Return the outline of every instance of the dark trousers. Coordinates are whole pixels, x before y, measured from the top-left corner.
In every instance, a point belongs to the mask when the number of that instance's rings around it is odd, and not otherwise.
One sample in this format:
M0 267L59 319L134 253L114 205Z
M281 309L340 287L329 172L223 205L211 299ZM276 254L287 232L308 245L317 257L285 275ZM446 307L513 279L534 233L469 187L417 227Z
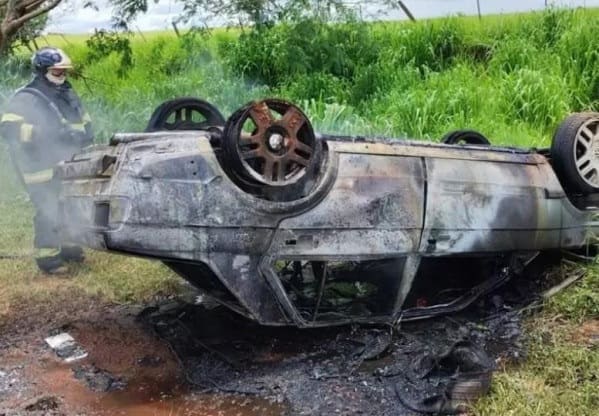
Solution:
M60 256L60 238L58 218L59 194L59 183L55 179L48 182L36 184L28 184L26 188L35 211L34 222L34 247L36 250L36 261L40 269L47 271L58 267L62 264L62 260Z
M35 210L34 223L34 247L36 250L36 261L40 269L47 271L57 268L66 260L72 260L77 261L82 260L83 253L80 247L70 246L63 244L60 231L60 219L59 204L60 182L55 179L48 182L37 184L27 184L27 190Z

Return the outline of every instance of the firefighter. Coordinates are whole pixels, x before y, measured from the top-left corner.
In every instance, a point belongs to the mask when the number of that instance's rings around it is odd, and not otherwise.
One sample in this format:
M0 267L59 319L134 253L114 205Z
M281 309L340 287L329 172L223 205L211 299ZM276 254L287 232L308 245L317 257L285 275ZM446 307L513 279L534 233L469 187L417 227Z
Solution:
M0 118L0 135L8 141L11 158L35 208L34 227L34 243L37 265L44 273L55 274L66 272L65 261L83 261L82 248L61 244L59 225L59 198L60 184L57 178L53 178L53 167L60 161L70 159L72 155L93 142L90 118L83 108L79 98L67 80L68 71L72 69L71 59L61 50L53 47L46 47L35 52L32 58L34 76L32 81L13 95Z

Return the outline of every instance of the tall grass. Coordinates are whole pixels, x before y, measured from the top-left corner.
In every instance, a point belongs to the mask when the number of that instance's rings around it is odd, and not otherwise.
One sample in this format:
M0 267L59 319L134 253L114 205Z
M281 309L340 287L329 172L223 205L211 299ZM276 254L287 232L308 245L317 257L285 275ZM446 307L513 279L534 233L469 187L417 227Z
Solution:
M93 53L80 38L62 45L82 67L85 78L74 82L94 117L99 140L104 140L117 130L142 130L153 109L163 100L182 95L201 97L216 104L226 116L249 99L275 94L297 102L319 102L343 107L358 123L353 127L343 127L356 133L372 133L438 139L446 130L466 127L478 129L488 135L494 143L527 146L547 145L556 123L571 111L596 108L599 97L599 38L595 29L599 21L598 13L591 10L550 10L546 12L485 18L481 21L469 18L440 19L417 23L364 23L356 21L329 23L313 18L252 30L219 31L217 37L187 36L179 38L165 34L131 38L133 67L123 72L119 56L115 53L91 60ZM9 90L25 79L22 58L18 64L1 63L2 86L0 99L6 99ZM337 127L319 111L312 113L311 106L307 110L315 126L333 132Z

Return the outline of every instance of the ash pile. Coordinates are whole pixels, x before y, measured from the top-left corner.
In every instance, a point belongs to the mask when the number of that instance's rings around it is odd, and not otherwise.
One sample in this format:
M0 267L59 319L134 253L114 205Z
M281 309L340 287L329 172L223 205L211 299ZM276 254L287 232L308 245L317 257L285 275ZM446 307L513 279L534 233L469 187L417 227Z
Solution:
M139 319L166 342L179 361L190 387L197 392L221 393L225 395L249 395L263 397L286 406L290 415L336 414L354 415L359 414L394 415L431 414L457 414L465 410L469 404L489 391L494 370L505 363L524 360L523 335L521 329L522 312L535 298L539 284L531 279L517 279L482 298L460 314L390 327L347 326L312 329L261 326L221 307L208 307L177 301L170 301L147 308L139 314Z

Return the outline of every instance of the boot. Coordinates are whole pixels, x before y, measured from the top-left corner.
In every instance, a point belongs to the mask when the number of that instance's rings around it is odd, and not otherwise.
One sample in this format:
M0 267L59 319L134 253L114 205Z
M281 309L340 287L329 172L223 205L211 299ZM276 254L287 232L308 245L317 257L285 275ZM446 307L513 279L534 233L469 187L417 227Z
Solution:
M66 262L74 262L79 263L83 262L85 258L82 248L77 246L64 246L61 248L60 255L61 259Z
M60 256L56 255L57 256L46 257L42 257L36 258L36 262L39 269L44 273L50 275L60 275L68 273L68 268L64 264L64 262Z

